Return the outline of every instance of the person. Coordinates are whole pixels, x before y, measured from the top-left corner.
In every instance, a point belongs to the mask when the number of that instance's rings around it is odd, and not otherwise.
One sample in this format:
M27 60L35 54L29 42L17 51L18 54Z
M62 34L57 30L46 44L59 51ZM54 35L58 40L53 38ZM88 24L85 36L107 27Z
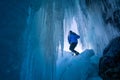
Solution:
M74 50L78 43L78 39L81 37L75 33L74 32L70 30L69 33L68 37L68 41L70 45L69 50L70 50L77 55L80 53L78 52L75 50Z

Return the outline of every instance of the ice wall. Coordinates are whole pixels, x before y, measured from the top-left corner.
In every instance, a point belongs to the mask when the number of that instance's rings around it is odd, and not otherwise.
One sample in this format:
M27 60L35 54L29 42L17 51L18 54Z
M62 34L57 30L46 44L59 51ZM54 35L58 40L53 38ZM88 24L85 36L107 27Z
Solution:
M115 1L111 0L105 3L109 3L110 6L111 4L111 8L108 8L106 9L110 11L106 13L106 15L103 14L105 5L103 5L103 2L105 1L97 1L99 0L93 1L88 0L90 1L83 0L85 1L76 0L75 2L74 11L75 9L73 16L75 16L75 20L76 20L78 26L78 30L80 34L81 38L80 37L83 49L86 49L91 48L95 50L95 53L97 53L97 55L101 55L102 51L106 45L107 45L109 41L115 37L120 35L118 29L117 29L114 27L115 25L114 26L110 24L106 24L104 20L104 17L102 16L106 16L106 17L111 14L111 16L113 16L113 12L109 10L111 10L115 11L117 6L117 9L119 9L116 2L117 0Z
M61 1L53 2L55 1L47 1L49 2L45 2L43 6L42 4L40 8L37 12L34 12L34 10L30 9L30 18L28 19L29 27L27 31L25 32L28 34L24 35L25 37L28 36L26 39L28 39L28 45L26 53L25 51L26 57L24 59L21 71L21 80L54 80L55 76L56 58L57 60L58 47L60 43L62 45L61 48L62 50L63 43L63 25L63 14L61 10L61 6L59 6L59 3L61 3ZM58 15L60 16L57 16Z
M23 36L22 36L26 28L27 22L27 20L26 22L28 15L27 17L28 12L29 2L27 1L21 0L23 1L19 0L15 1L16 0L11 1L5 0L1 0L0 3L0 66L1 64L0 69L0 80L18 80L20 79L20 75L21 67L23 56L24 54L23 53L25 45L24 46L23 40Z
M88 0L75 0L77 1L70 0L72 1L66 0L68 2L62 6L64 6L64 26L64 44L65 50L69 50L69 44L67 42L67 37L69 30L72 30L80 35L80 39L77 47L80 50L76 49L80 52L86 49L94 49L96 54L100 56L102 55L102 52L104 48L108 43L109 41L115 37L120 35L119 32L118 27L119 29L118 23L119 25L119 20L117 17L117 24L115 20L113 20L113 24L111 24L109 20L106 20L110 17L112 17L114 19L113 13L117 10L119 10L118 2L120 2L116 0L116 1L111 0L107 1L102 1L94 0L96 1ZM119 13L116 14L119 16ZM109 21L107 24L106 21ZM77 30L75 30L76 28L77 26Z
M0 22L0 39L1 37L0 44L0 65L3 65L0 69L0 79L3 80L20 80L18 79L25 80L54 80L56 68L56 61L58 57L58 56L63 56L62 53L59 55L58 51L61 49L60 51L62 52L64 46L68 42L64 43L64 39L67 39L67 34L66 34L70 29L74 28L73 23L74 22L76 23L75 27L77 27L78 31L78 35L79 33L81 37L80 40L80 45L81 45L80 49L82 50L90 48L94 49L96 54L101 55L103 49L111 39L117 36L119 36L119 9L119 5L120 1L118 0L100 0L102 1L96 0L16 0L11 1L5 0L1 0L0 3L0 12L1 10L0 17L1 17ZM14 74L16 75L11 75Z

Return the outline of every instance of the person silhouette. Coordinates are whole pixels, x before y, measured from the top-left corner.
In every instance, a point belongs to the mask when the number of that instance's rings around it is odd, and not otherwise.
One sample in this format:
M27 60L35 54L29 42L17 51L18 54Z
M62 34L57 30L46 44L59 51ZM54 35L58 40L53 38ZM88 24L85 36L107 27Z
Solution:
M75 50L74 50L78 43L78 39L81 37L74 32L70 30L69 33L68 37L68 41L70 45L69 50L76 54L77 55L80 53L78 52Z

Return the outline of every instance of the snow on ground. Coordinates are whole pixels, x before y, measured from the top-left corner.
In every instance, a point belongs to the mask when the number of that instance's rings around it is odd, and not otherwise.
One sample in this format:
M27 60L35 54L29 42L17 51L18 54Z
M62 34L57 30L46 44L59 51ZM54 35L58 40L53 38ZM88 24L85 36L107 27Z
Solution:
M77 56L72 56L72 53L70 52L65 52L63 53L63 57L59 58L57 62L57 71L56 80L102 80L98 75L98 67L99 57L95 55L93 50L86 50L82 52L82 53Z

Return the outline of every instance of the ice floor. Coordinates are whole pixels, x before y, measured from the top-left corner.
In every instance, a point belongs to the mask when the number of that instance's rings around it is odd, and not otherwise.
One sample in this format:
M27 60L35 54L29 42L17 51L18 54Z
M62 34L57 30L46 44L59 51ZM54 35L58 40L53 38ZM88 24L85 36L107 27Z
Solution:
M94 54L93 50L85 50L85 51L81 53L77 56L72 56L72 53L70 52L65 52L63 53L63 57L59 58L57 62L57 74L56 78L58 78L55 80L102 80L98 75L98 67L99 57L95 55Z

